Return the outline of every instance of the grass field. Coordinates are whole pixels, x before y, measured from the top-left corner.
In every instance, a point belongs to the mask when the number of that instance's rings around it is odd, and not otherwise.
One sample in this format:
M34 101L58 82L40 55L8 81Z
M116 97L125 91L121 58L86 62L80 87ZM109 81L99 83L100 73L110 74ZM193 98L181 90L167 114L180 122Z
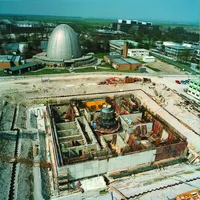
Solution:
M38 71L37 71L33 72L35 71L29 72L24 73L24 75L36 75L51 74L62 74L69 73L69 71L68 70L58 69L49 69L45 68Z
M73 71L77 73L90 72L112 72L127 73L137 73L137 71L129 70L124 70L126 71L120 70L119 70L112 68L105 69L97 68L99 69L91 68L84 68L82 69L78 69Z
M90 18L74 17L56 16L44 16L38 15L40 16L32 15L34 16L28 15L23 15L21 16L17 16L17 21L18 20L38 21L46 22L50 22L69 23L75 23L81 25L98 26L107 26L111 23L117 21L113 19L100 19ZM16 17L13 15L0 15L0 19L6 19L4 18L11 20L16 19Z
M104 59L102 58L106 55L109 55L109 52L105 53L100 53L94 54L94 57Z
M156 72L160 72L162 70L155 68L148 66L150 65L145 65L146 67Z
M5 76L6 74L5 75L3 71L0 71L0 76Z
M88 73L86 72L90 73L95 72L93 73L98 72L109 72L126 73L137 73L137 71L128 70L126 71L121 70L117 70L113 68L109 67L106 69L100 68L96 69L92 67L86 67L88 68L76 69L73 71L76 73ZM20 75L24 76L22 75L26 76L37 75L54 74L67 74L71 73L67 70L59 69L49 69L43 68L45 69L42 69L38 71L27 72ZM0 71L0 76L10 76L5 74L4 75L3 71Z

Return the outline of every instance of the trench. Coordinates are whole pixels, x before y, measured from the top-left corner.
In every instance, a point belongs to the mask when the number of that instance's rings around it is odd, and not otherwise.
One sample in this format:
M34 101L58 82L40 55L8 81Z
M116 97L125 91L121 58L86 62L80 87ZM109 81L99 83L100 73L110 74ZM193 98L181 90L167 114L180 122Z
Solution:
M14 199L15 191L14 185L15 185L16 174L16 170L17 162L14 162L12 167L11 178L11 182L9 191L8 200L12 200ZM16 141L14 153L14 158L17 158L18 156L18 151L19 135L19 129L15 128L14 127L16 118L17 110L17 105L15 108L12 124L11 130L13 131L17 131L16 137Z

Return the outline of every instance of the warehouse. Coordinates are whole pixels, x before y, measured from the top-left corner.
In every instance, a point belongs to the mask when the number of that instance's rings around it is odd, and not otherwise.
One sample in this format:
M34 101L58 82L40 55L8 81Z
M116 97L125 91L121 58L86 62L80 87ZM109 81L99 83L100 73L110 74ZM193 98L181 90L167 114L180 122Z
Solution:
M107 55L109 56L104 56L104 61L112 65L115 69L122 70L139 70L137 69L143 65L139 62L133 59L129 58L123 58L119 55Z
M4 73L11 75L16 75L20 74L24 72L27 72L35 70L40 68L41 67L38 63L34 62L30 63L27 63L23 65L16 66L6 69L4 69Z
M119 70L139 70L137 69L143 65L139 62L133 59L127 58L122 58L124 59L120 58L122 59L113 59L112 64L113 67Z

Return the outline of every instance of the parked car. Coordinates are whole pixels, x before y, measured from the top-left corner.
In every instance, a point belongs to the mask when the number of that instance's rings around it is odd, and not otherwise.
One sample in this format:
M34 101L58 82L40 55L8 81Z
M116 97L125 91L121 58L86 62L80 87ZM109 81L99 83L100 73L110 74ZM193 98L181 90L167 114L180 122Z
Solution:
M179 81L183 84L187 84L188 83L184 80Z
M175 80L175 81L177 84L181 84L181 83L179 80Z

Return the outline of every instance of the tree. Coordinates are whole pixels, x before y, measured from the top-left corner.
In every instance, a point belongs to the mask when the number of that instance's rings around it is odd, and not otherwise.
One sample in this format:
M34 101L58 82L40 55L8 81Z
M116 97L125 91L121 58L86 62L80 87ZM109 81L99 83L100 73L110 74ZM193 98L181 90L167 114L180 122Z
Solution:
M188 61L190 58L190 51L188 49L184 51L179 54L177 59L180 61Z

